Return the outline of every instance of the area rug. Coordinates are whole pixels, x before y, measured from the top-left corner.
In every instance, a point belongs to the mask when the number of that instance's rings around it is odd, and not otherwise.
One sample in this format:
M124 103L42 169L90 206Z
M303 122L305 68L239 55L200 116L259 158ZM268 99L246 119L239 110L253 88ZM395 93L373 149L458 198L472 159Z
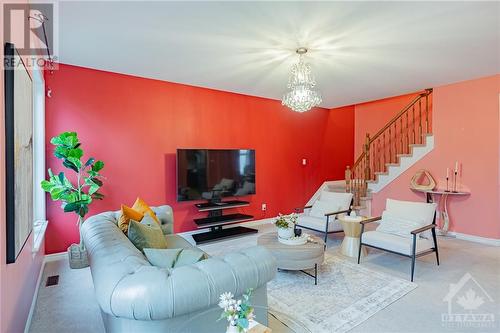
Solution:
M326 332L331 333L340 333L348 331L416 288L417 284L357 264L351 259L340 254L337 248L329 248L325 255L325 261L319 270L318 286L314 286L314 279L298 271L279 271L275 279L268 283L268 300L271 313L276 313L279 320L286 323L288 318L293 318L294 322L289 327L296 326L297 322L309 332L318 333ZM256 244L256 238L250 237L244 241L227 241L223 247L212 245L204 248L210 255L222 255ZM279 313L287 314L285 318L279 318ZM297 328L292 330L296 332L305 331Z
M268 283L268 300L270 308L286 314L302 324L311 332L317 333L328 332L340 333L348 331L373 315L416 288L416 284L390 275L372 270L356 264L338 254L327 253L324 264L320 267L318 284L316 287L312 278L300 272L294 271L279 271L276 278Z

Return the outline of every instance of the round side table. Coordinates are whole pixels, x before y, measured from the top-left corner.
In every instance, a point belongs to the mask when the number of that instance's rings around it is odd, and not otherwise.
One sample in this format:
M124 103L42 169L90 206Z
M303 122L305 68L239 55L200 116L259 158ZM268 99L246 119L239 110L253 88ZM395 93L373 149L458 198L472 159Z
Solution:
M360 223L365 217L359 217L355 220L351 219L348 217L338 217L339 220L342 225L344 232L345 236L342 242L341 247L341 253L346 256L350 257L357 258L360 244L361 225ZM366 256L367 252L366 247L362 247L361 256Z

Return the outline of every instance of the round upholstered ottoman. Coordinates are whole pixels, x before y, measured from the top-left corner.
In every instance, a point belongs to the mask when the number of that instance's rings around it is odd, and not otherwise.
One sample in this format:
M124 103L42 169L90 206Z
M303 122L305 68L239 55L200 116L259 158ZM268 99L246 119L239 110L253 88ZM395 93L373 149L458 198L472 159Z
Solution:
M311 236L312 240L302 245L287 245L279 242L277 232L262 234L257 241L258 245L266 247L277 261L277 268L285 270L299 270L315 279L315 284L317 284L318 275L317 270L318 266L322 264L324 260L324 254L325 244L319 237ZM303 270L314 269L314 275Z

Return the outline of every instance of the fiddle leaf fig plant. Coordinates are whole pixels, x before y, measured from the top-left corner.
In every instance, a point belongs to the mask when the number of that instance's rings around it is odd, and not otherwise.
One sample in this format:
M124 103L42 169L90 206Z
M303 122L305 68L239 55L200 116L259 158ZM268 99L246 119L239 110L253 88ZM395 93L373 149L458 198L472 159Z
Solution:
M63 171L55 175L49 167L48 171L49 179L41 181L41 186L44 191L49 193L53 201L59 201L62 203L61 208L67 213L75 213L78 217L78 224L80 228L83 221L83 219L89 210L89 205L95 200L102 200L105 196L97 191L104 185L102 181L103 177L100 172L104 167L104 163L91 157L82 163L83 151L80 147L81 145L76 132L64 132L52 138L50 142L55 146L54 156L62 161L63 166L72 171L75 175L76 182L71 182ZM80 248L84 249L83 243L80 234Z

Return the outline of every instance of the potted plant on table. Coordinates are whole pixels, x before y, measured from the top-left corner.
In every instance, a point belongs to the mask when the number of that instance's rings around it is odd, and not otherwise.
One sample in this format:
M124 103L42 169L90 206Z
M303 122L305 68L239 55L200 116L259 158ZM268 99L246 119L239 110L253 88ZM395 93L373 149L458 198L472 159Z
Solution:
M63 209L65 213L73 213L77 215L77 222L80 232L80 240L79 244L72 244L68 249L69 262L71 268L82 268L88 266L88 259L81 235L81 226L93 200L102 200L105 196L98 192L102 185L102 176L99 172L103 169L104 163L91 157L84 163L80 160L83 156L83 151L80 147L81 144L76 132L64 132L57 136L52 138L50 142L55 146L54 154L56 158L61 159L64 167L75 173L71 182L64 172L59 172L56 176L49 167L48 171L49 179L41 182L41 186L44 191L49 193L53 201L60 201Z
M288 215L284 215L280 213L278 217L275 220L275 224L278 229L278 236L283 239L289 239L293 237L294 237L294 235L295 225L297 221L298 215L294 213Z
M236 333L247 332L250 325L250 321L254 320L254 309L251 305L250 300L253 289L248 289L242 296L244 300L235 300L233 294L229 292L226 292L220 295L219 307L223 309L223 311L219 319L220 320L225 318L228 322L228 325L226 333Z

